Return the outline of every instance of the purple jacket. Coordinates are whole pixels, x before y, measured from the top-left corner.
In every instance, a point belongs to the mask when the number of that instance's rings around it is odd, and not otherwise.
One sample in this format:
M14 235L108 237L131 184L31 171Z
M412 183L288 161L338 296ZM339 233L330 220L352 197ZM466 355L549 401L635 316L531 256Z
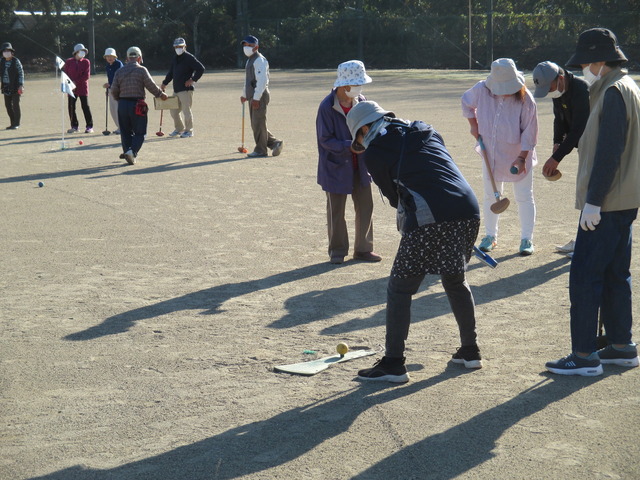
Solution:
M317 182L325 192L343 194L351 194L353 189L354 173L352 162L352 153L350 149L352 138L346 123L346 117L339 103L334 89L320 104L316 120L317 139L319 155ZM371 183L371 179L361 154L358 158L359 167L357 171L362 185L367 185ZM359 96L354 102L365 101L365 96Z

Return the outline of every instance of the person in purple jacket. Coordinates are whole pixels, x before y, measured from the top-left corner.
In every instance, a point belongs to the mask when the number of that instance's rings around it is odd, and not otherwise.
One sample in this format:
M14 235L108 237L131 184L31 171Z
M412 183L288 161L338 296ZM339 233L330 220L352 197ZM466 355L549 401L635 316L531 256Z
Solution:
M69 77L76 87L73 92L75 96L68 95L68 108L71 126L67 133L77 133L79 128L79 121L76 112L76 105L78 98L80 100L86 124L85 133L93 133L93 121L88 99L89 92L90 62L86 57L88 51L83 44L75 44L73 51L73 56L65 61L63 70Z
M349 239L345 216L346 198L351 194L355 211L355 230L354 259L371 262L381 262L381 257L373 252L373 228L372 221L373 203L371 189L371 178L365 164L351 148L352 139L346 121L347 114L358 102L366 100L361 94L363 85L371 83L372 79L366 74L365 67L361 61L353 60L339 64L337 71L337 78L331 92L320 104L316 120L317 139L319 155L317 182L326 193L327 201L328 252L331 264L342 264L349 251Z

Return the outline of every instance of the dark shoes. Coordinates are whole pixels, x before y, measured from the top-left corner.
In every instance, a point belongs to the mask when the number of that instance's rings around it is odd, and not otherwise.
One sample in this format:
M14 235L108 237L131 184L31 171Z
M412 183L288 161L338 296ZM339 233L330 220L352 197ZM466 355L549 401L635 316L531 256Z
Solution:
M247 157L252 158L258 158L267 157L268 155L253 151L247 154Z
M272 151L272 156L279 156L282 151L283 147L283 141L280 140L275 142Z
M344 261L344 257L342 256L332 256L330 259L330 263L333 264L342 264Z
M386 381L394 383L405 383L409 381L409 377L405 365L405 357L399 358L393 358L385 356L376 362L372 368L365 369L358 371L358 379L365 381Z
M479 349L477 345L473 345L471 346L463 346L458 348L456 353L452 355L452 362L459 364L464 364L465 367L471 369L477 369L482 368L482 363Z
M547 362L545 365L548 371L552 373L564 375L597 376L602 374L603 370L600 359L597 353L592 353L589 357L585 358L579 356L572 352L571 354L556 361Z
M382 259L382 257L373 252L355 252L353 256L354 259L369 262L380 262Z
M638 367L640 363L638 356L637 347L634 343L622 349L615 348L612 344L598 351L597 353L602 364L611 364L620 366L633 368L634 367Z

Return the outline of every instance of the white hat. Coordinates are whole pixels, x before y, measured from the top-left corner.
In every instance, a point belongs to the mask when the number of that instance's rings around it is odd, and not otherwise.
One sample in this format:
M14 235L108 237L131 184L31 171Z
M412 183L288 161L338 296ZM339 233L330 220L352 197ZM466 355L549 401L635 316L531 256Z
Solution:
M73 51L73 55L82 50L83 51L86 53L88 53L88 49L82 44L80 43L75 45Z
M135 46L131 46L127 51L127 57L134 58L142 57L142 54L141 49Z
M348 114L346 121L353 140L352 145L356 142L356 135L359 129L363 126L374 122L384 116L395 117L393 112L385 110L373 101L362 101L355 104Z
M487 78L485 83L494 95L510 95L519 91L525 84L525 79L522 73L517 71L515 63L510 58L501 58L492 62L491 67L491 72Z
M109 56L113 56L117 58L117 54L115 49L113 48L107 48L104 53L103 57Z
M334 87L337 87L354 85L354 86L367 84L372 82L372 80L366 73L364 63L358 60L352 60L339 64L337 71L337 78L334 83Z

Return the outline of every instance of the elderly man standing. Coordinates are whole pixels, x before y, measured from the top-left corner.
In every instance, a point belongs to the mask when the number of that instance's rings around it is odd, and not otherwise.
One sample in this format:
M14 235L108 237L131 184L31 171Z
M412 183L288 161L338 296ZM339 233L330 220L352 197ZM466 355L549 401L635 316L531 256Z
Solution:
M167 96L154 82L146 68L142 66L142 54L140 49L134 46L127 49L127 63L115 73L111 89L113 96L118 102L118 114L123 154L119 157L124 159L131 165L135 164L137 155L142 146L146 133L148 120L147 115L148 108L145 102L145 88L156 97L166 100Z
M348 112L361 101L367 100L361 93L364 85L373 81L366 73L364 64L356 59L342 63L338 66L337 75L333 90L320 104L316 120L316 127L319 156L317 182L327 194L327 223L329 243L328 251L331 264L342 264L349 251L349 239L345 216L346 196L352 195L355 212L355 236L354 259L379 263L381 257L373 252L373 229L372 222L373 202L371 188L371 177L361 156L356 155L351 149L352 138L346 120Z
M205 69L202 63L196 59L196 57L186 50L186 41L182 38L176 38L173 43L175 54L172 61L170 69L160 87L164 91L169 83L173 80L173 89L180 102L180 109L174 109L170 110L174 123L175 130L168 135L174 137L178 135L182 138L188 138L193 137L193 116L191 111L194 89L194 85L202 76Z
M248 153L247 157L266 157L268 153L268 148L272 149L272 156L279 156L283 147L283 141L276 139L267 128L267 107L270 101L269 82L269 65L267 60L259 51L259 41L255 36L249 35L242 40L243 51L248 58L245 68L246 75L245 84L241 98L242 103L250 101L250 113L251 125L256 145L253 151Z
M569 355L556 361L546 362L546 368L553 374L595 376L603 373L602 364L613 364L625 367L638 367L639 362L636 344L632 340L632 316L633 308L631 283L632 226L640 206L640 88L621 66L628 60L618 45L616 36L609 29L595 28L583 32L579 37L575 53L566 64L571 68L581 67L585 79L590 85L590 114L579 144L579 160L576 184L576 207L581 213L569 278L570 312L570 324L572 351ZM597 351L597 329L599 317L605 327L610 345Z

